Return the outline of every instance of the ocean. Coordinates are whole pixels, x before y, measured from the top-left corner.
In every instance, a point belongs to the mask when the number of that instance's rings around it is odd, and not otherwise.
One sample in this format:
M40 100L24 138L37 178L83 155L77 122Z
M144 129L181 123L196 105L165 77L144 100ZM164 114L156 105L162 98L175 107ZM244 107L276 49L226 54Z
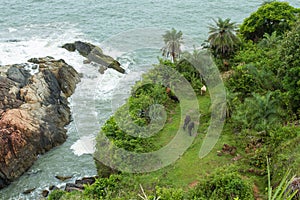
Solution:
M74 94L69 100L72 111L72 122L67 126L68 132L68 139L64 144L40 156L36 163L21 177L6 188L0 191L0 199L39 199L42 191L52 185L63 187L65 183L55 179L55 175L67 176L72 175L72 180L85 176L95 175L96 171L92 156L94 139L103 124L126 99L129 95L131 86L157 62L157 57L161 56L160 49L163 44L161 35L167 30L174 28L182 31L185 42L183 48L188 51L194 46L198 46L208 37L208 24L212 23L216 17L229 18L239 24L264 2L260 0L239 1L229 0L212 0L208 1L194 0L106 0L101 1L93 0L76 1L72 0L0 0L0 65L23 63L33 57L51 56L57 59L63 59L84 75ZM120 74L110 69L102 75L98 73L96 68L89 65L83 65L84 58L75 52L69 52L60 47L64 44L78 40L90 42L103 48L104 52L119 60L128 73ZM292 6L300 7L300 0L287 0ZM31 188L37 188L30 195L23 195L22 192Z

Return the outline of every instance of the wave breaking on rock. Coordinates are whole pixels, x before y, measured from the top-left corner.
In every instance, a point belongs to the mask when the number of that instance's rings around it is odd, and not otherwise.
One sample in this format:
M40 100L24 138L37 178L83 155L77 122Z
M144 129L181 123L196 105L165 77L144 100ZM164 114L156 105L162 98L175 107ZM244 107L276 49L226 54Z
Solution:
M74 93L76 86L80 81L79 75L75 69L63 60L56 60L51 57L46 57L42 58L33 58L27 61L30 63L0 66L0 189L6 186L21 175L32 166L38 155L44 153L52 148L61 144L66 140L67 136L65 127L71 120L70 113L70 109L67 98ZM27 69L33 62L37 68L37 73L31 74Z

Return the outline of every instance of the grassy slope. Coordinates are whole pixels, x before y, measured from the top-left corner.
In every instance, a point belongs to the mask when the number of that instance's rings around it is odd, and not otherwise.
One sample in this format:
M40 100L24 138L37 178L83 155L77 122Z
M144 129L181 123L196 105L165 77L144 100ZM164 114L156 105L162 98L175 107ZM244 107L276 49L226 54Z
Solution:
M173 164L154 172L141 174L123 174L124 179L123 179L122 184L127 186L121 193L127 194L129 191L137 195L140 194L140 183L148 194L153 194L154 192L155 186L181 188L187 190L195 185L202 178L213 172L217 168L233 164L237 166L237 169L245 168L247 166L243 163L243 159L236 161L231 160L235 156L228 155L218 156L217 154L222 148L224 144L227 144L236 146L237 141L233 133L229 123L226 124L220 137L217 143L211 152L201 160L198 156L200 147L209 125L210 113L209 109L210 107L210 98L208 93L204 96L198 96L200 114L201 112L200 125L197 132L198 134L193 143L183 155ZM161 147L168 143L176 133L181 120L180 107L178 103L175 108L169 111L167 122L162 130L154 136L157 146ZM86 198L77 193L72 195L68 194L64 199L82 199ZM256 177L252 176L252 178L260 187L264 184ZM243 155L244 150L238 146L237 153Z
M198 131L198 135L193 143L180 159L179 159L172 165L152 173L139 175L138 178L141 184L150 186L155 184L172 186L174 187L187 188L189 184L193 183L203 176L210 172L213 169L230 163L230 159L226 158L226 156L222 157L217 156L217 150L221 150L223 143L231 143L229 136L223 135L221 137L214 149L210 154L203 159L199 159L198 156L202 141L205 135L205 133L209 125L209 113L210 99L208 95L203 97L199 97L199 104L200 112L204 117L200 119L201 126L200 124ZM164 128L161 132L157 134L157 145L163 146L169 142L174 134L177 130L180 122L180 110L179 105L175 109L175 114L173 114L171 123L167 123Z

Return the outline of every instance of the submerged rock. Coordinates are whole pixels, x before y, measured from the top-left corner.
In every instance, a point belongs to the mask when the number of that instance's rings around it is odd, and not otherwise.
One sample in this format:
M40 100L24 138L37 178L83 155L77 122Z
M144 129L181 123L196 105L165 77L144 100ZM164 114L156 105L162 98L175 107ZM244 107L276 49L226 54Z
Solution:
M121 66L119 62L115 60L111 57L103 53L102 49L92 44L84 42L78 41L77 41L73 43L68 43L63 45L62 48L64 48L68 50L68 51L73 51L77 50L80 54L88 59L88 60L84 62L86 63L94 62L106 68L111 68L121 73L125 73L125 71Z
M58 180L64 181L72 178L74 176L62 176L56 175L55 178L60 179Z
M30 188L32 189L28 189L23 192L23 194L29 194L35 190L37 188Z
M84 186L80 184L68 183L67 183L65 187L65 191L67 192L78 191L83 191L84 190Z
M70 110L67 99L74 91L77 84L80 80L78 73L69 65L62 60L55 60L50 57L38 58L28 60L39 65L39 70L36 74L31 75L24 69L24 65L16 65L0 66L0 162L0 189L7 185L27 171L37 158L38 154L42 154L54 147L63 143L67 138L65 126L70 122Z
M52 184L49 188L50 191L54 190L58 190L59 188L57 186L53 185Z
M78 41L77 41L73 43L68 43L62 46L64 48L68 50L69 51L73 51L77 50L82 56L87 57L96 46L92 44L84 42ZM102 53L102 50L101 51Z
M91 185L95 183L97 178L99 178L98 176L95 176L91 177L84 177L80 179L75 180L75 184L74 182L70 183L66 183L64 189L64 191L69 192L77 191L82 192L84 191L84 185ZM43 195L45 198L44 194L44 192L46 196L47 195L51 192L49 191L58 190L62 190L55 186L53 185L49 187L49 190L43 190ZM59 179L63 181L67 179L60 179L59 177ZM72 178L71 175L70 178ZM67 175L66 177L68 177ZM56 178L58 178L57 176Z
M75 181L75 184L81 184L82 185L86 184L93 185L91 184L95 183L97 177L84 177L81 179L79 179Z
M47 197L49 193L49 191L47 190L43 190L42 192L42 196L45 197Z

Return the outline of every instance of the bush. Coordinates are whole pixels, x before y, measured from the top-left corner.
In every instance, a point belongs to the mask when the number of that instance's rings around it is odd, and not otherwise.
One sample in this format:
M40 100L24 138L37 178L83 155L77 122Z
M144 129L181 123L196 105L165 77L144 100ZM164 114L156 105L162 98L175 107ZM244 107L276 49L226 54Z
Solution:
M272 181L273 183L277 183L279 182L281 178L288 169L290 169L292 174L300 175L300 167L299 169L300 164L300 128L295 128L294 131L298 136L292 139L287 139L281 143L275 148L273 148L273 155L271 159L271 169L272 175L271 173Z
M220 169L205 179L199 182L197 186L189 191L189 195L188 199L203 199L217 200L221 199L226 200L230 200L236 198L248 200L250 199L254 199L252 189L252 183L244 178L241 177L238 173L233 171L229 169Z
M49 200L57 200L61 199L61 198L66 192L62 190L55 190L53 191L52 191L48 197Z
M296 22L297 17L297 13L299 13L299 9L297 9L291 6L286 2L271 1L273 2L268 2L264 4L255 12L251 14L251 16L245 19L240 27L240 32L244 38L254 40L252 41L257 41L261 39L265 33L271 34L275 31L280 34L282 34L286 31L290 29L292 25Z
M91 185L85 185L84 191L84 195L85 195L92 198L99 199L105 199L109 197L111 197L112 194L117 195L116 192L118 188L118 184L120 181L121 176L117 175L112 175L108 178L100 178L96 179L95 183Z
M294 113L298 115L298 118L300 118L300 89L299 91L300 83L300 33L299 35L300 30L300 26L298 23L287 35L283 40L282 45L279 52L280 54L280 58L282 61L282 67L280 70L280 77L283 78L283 85L286 92L288 108L290 108Z
M174 188L162 188L157 186L156 189L156 196L161 198L159 199L162 200L183 200L184 196L183 194L183 190L182 189Z
M266 95L260 95L255 93L251 93L253 97L245 99L244 103L237 106L235 114L233 116L233 120L236 127L240 129L252 129L256 131L262 132L266 132L266 133L281 121L281 112L280 107L278 103L278 99L273 98L273 92L268 91Z

